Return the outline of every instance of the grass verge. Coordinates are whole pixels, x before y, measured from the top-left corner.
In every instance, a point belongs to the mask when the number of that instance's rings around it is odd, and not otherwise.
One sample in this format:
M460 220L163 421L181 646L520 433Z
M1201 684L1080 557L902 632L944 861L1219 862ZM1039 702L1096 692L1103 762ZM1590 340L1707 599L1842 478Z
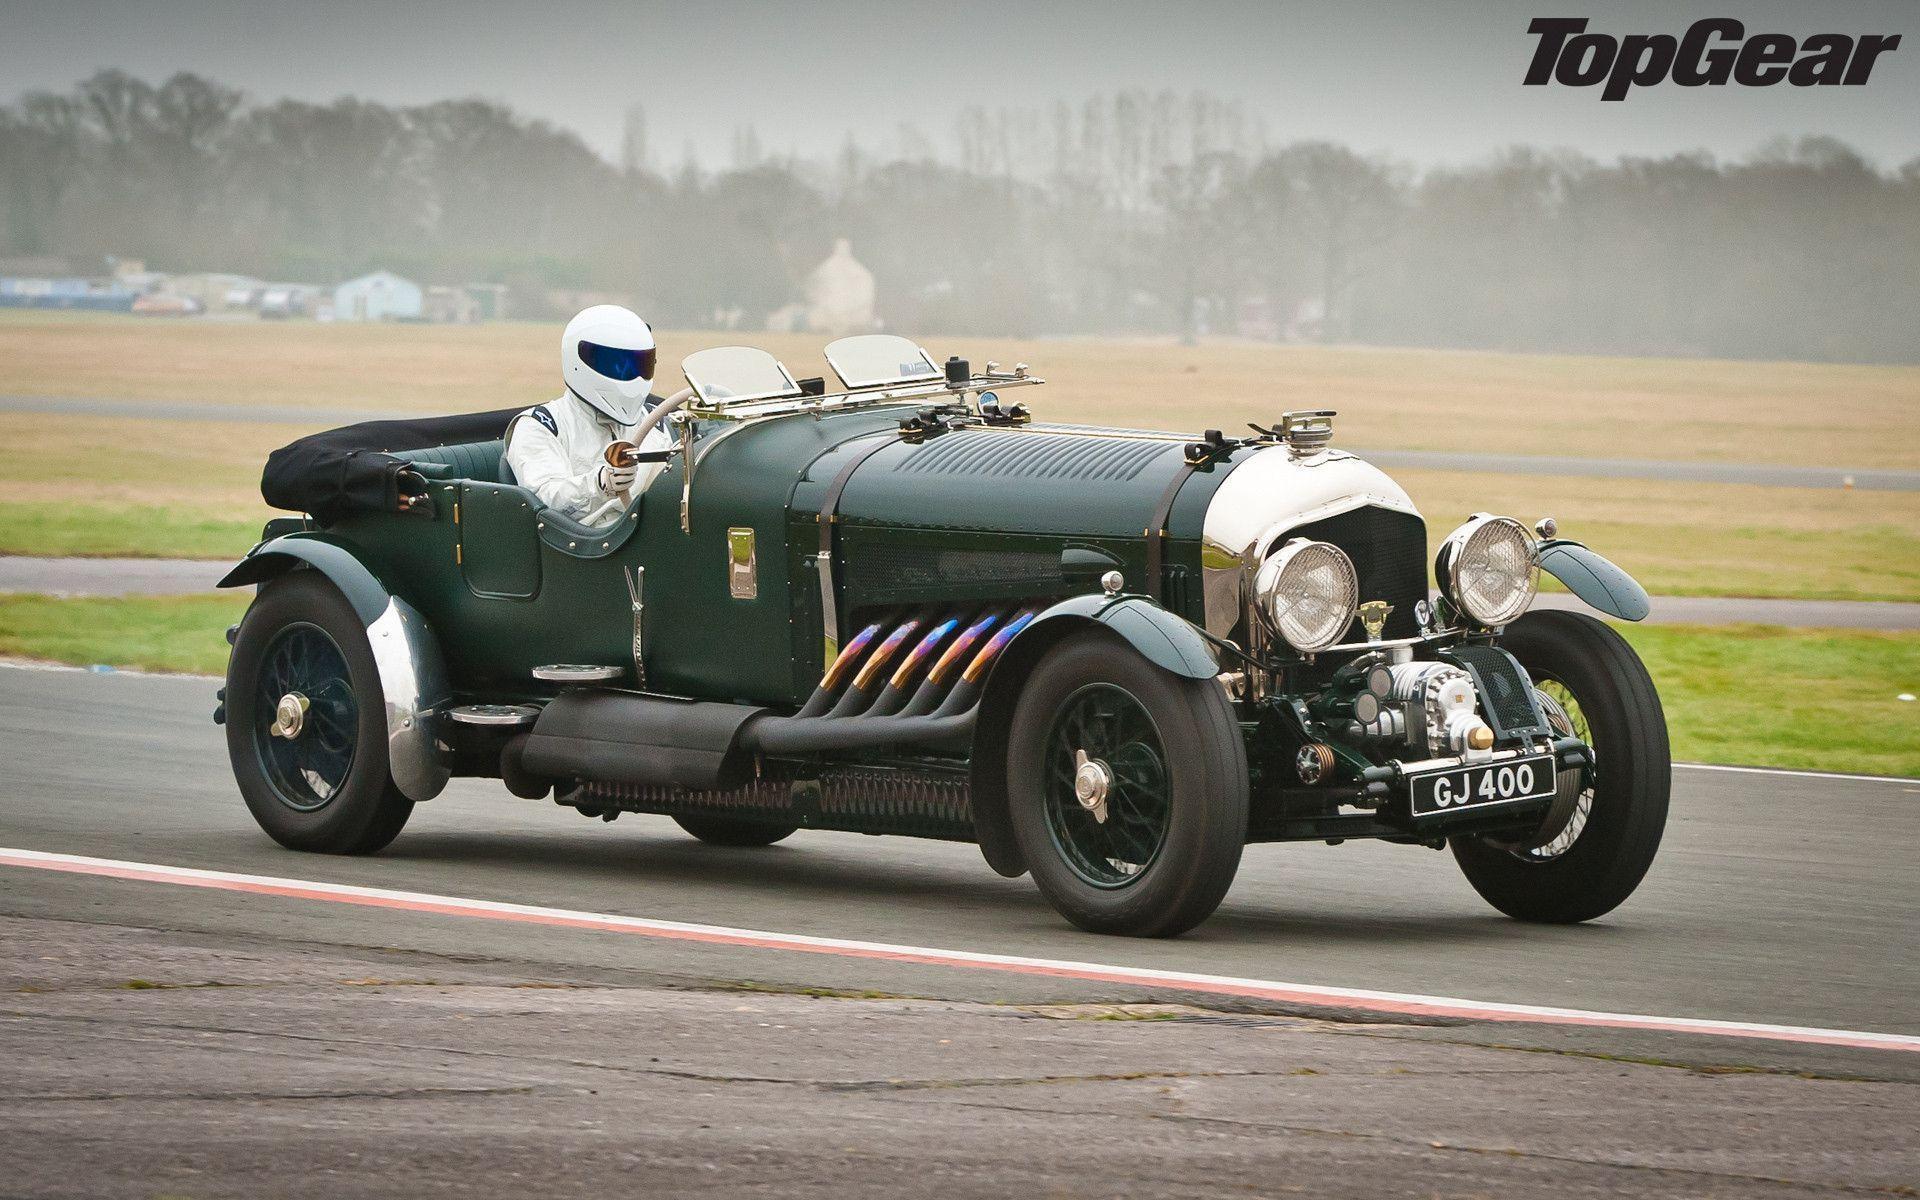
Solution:
M100 664L159 671L224 674L228 658L225 629L239 619L251 598L250 593L203 596L119 598L63 598L26 594L0 595L0 654L84 665Z
M1912 634L1749 626L1710 627L1650 626L1623 630L1651 669L1665 706L1677 760L1920 777L1920 703L1899 701L1898 694L1920 692L1920 637ZM61 598L0 594L0 655L181 672L223 674L228 656L223 631L244 612L248 597Z
M1705 627L1649 626L1621 630L1648 664L1664 704L1677 760L1920 777L1920 702L1900 701L1898 695L1920 693L1920 634L1750 626Z
M79 505L38 502L0 502L0 554L17 555L214 559L238 560L258 539L268 512L264 508L243 518L181 507Z

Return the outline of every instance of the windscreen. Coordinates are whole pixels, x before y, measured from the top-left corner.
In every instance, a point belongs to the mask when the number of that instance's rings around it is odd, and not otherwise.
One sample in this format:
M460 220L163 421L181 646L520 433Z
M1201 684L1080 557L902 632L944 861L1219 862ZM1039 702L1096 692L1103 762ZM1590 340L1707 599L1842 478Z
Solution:
M825 347L825 357L844 385L850 389L941 379L942 371L931 359L927 352L909 339L895 335L873 334L840 339Z
M704 402L719 404L800 395L800 390L790 373L776 358L764 351L748 347L719 347L697 352L683 360L682 369L689 383Z

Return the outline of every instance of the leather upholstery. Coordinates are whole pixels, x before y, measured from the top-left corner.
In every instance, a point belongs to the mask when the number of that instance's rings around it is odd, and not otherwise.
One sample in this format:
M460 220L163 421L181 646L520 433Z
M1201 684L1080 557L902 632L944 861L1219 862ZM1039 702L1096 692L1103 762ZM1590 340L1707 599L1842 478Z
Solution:
M504 462L504 446L502 441L496 440L451 445L403 452L395 455L416 463L439 464L450 468L452 478L493 483L506 482L501 473Z

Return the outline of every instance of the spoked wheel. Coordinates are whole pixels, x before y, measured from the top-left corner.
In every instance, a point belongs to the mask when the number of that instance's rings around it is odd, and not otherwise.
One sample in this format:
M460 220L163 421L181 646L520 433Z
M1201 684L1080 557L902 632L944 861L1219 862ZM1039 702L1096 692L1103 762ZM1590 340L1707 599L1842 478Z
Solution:
M1172 814L1171 781L1166 764L1166 749L1148 712L1132 694L1112 684L1093 683L1074 694L1056 718L1046 748L1045 812L1054 848L1077 877L1093 887L1113 888L1126 886L1152 864L1165 841Z
M1612 910L1632 894L1650 867L1662 837L1669 801L1671 766L1667 729L1657 692L1638 656L1612 628L1584 614L1536 610L1507 628L1500 641L1533 676L1540 703L1556 734L1579 736L1593 752L1595 763L1582 779L1563 776L1559 796L1538 829L1519 839L1459 838L1451 844L1456 858L1474 889L1502 912L1522 920L1565 924L1592 919Z
M300 812L317 811L336 797L350 774L357 742L358 711L344 654L322 628L305 622L284 626L266 647L253 701L256 731L264 725L267 737L255 737L265 775L280 802Z
M227 677L229 753L235 775L250 811L268 835L290 848L333 853L371 853L392 842L410 815L412 804L392 783L388 770L384 698L364 628L346 599L317 572L297 570L269 584L247 611L236 637Z
M797 830L798 826L776 822L764 822L725 817L682 815L676 815L672 818L682 829L707 844L734 847L756 847L770 845L786 838Z
M1560 771L1557 799L1539 828L1528 837L1505 844L1528 860L1548 861L1566 853L1579 838L1591 816L1594 796L1593 772L1576 768ZM1590 723L1579 701L1566 684L1557 679L1543 678L1534 680L1535 695L1556 737L1574 736L1581 740L1598 761L1600 752Z
M1168 936L1188 930L1213 912L1233 881L1244 842L1247 816L1247 772L1238 723L1216 681L1184 679L1154 666L1109 633L1093 629L1064 639L1036 665L1016 705L1008 749L1008 791L1014 832L1037 885L1064 917L1086 930L1135 936Z

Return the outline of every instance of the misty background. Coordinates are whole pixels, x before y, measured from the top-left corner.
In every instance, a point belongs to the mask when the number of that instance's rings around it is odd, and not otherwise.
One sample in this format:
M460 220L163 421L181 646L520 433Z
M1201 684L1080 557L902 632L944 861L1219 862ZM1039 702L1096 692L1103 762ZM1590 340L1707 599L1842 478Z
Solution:
M140 259L158 271L222 271L327 284L381 267L427 283L507 285L515 316L545 317L587 296L628 299L657 324L756 328L801 297L807 275L843 237L875 278L877 313L890 328L922 333L1215 335L1456 347L1887 361L1920 357L1920 44L1885 55L1866 88L1652 88L1604 105L1592 89L1521 89L1533 5L977 5L666 6L567 0L547 6L176 1L132 6L68 0L8 5L0 72L19 92L0 112L0 259ZM1808 8L1782 3L1590 5L1596 30L1676 33L1698 15L1736 15L1754 32L1912 33L1917 5L1864 2Z

